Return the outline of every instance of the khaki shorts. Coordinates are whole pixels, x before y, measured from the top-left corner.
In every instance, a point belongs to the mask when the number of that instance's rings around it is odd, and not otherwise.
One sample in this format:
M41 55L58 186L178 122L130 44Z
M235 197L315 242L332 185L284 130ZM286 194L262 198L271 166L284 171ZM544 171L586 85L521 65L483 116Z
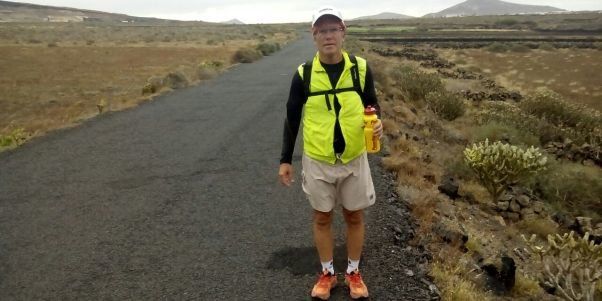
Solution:
M337 204L341 204L346 210L354 211L366 208L374 204L375 200L375 193L366 152L362 155L346 164L344 164L339 161L334 165L317 161L304 154L302 160L303 171L302 172L302 187L308 198L311 205L315 210L323 212L331 212Z

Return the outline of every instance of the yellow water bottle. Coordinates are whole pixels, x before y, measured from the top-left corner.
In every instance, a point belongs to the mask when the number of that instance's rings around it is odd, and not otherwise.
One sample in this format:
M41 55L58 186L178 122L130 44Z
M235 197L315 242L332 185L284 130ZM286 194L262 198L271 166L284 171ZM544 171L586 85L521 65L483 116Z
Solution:
M376 109L371 106L366 106L364 113L364 130L366 145L366 149L368 153L376 153L380 151L380 144L379 137L374 135L374 127L378 121L378 118L376 114Z

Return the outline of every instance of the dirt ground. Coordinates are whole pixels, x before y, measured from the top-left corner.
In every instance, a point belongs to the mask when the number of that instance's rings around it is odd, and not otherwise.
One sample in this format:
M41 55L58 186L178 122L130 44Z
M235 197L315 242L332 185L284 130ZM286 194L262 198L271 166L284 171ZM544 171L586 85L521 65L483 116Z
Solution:
M480 69L482 73L493 78L500 84L508 88L517 89L525 94L540 87L547 87L562 95L568 100L588 105L600 111L602 110L602 82L599 75L602 71L602 51L594 49L556 49L551 51L533 50L524 53L520 52L493 53L483 49L468 49L462 50L440 49L439 52L441 56L466 68L475 67Z
M165 77L168 73L178 71L183 73L191 84L198 82L197 66L205 62L218 62L225 68L232 66L232 55L241 47L254 47L262 41L284 44L296 37L288 27L229 27L225 25L183 26L151 26L129 27L106 25L72 24L41 24L4 24L0 26L0 113L0 135L6 135L21 127L29 135L37 136L51 130L70 126L98 114L97 104L104 104L104 110L120 110L134 106L147 99L149 95L142 96L142 89L150 77Z

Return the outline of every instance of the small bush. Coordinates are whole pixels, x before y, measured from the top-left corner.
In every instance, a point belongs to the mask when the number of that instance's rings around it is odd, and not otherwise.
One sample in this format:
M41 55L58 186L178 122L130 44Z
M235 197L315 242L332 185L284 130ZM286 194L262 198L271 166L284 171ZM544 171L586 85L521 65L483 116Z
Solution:
M509 48L510 51L514 52L525 53L531 51L531 49L527 46L523 44L512 44Z
M51 42L47 44L47 47L51 48L58 47L58 46L57 42Z
M426 73L405 65L403 68L393 70L391 75L394 80L398 82L406 100L417 102L423 101L428 93L433 92L439 92L444 91L444 86L440 78L437 74Z
M520 231L522 233L535 234L541 237L546 237L549 235L554 235L558 233L558 228L557 224L548 218L538 218L534 219L529 219L523 220L517 223L516 226Z
M530 147L531 146L540 146L539 138L527 131L522 131L510 125L501 123L496 121L492 121L480 126L474 130L473 138L473 142L483 141L488 139L490 141L501 141L514 145Z
M147 82L142 89L142 95L153 94L157 92L158 91L152 84Z
M238 50L237 50L233 56L233 61L236 63L251 63L255 61L261 59L262 55L260 52L255 49L251 48L242 48Z
M435 282L441 289L441 294L442 300L457 301L483 301L494 300L488 293L482 292L478 289L475 283L470 280L470 277L465 276L464 268L460 267L458 262L446 263L438 262L434 262L429 273Z
M546 51L554 51L556 49L551 43L547 42L544 42L539 44L538 49L540 49Z
M201 64L197 67L197 76L199 80L204 80L213 78L218 75L218 71L216 68L209 66Z
M267 56L279 50L280 50L280 45L277 43L269 43L266 42L258 44L256 48L262 55Z
M533 297L541 296L545 293L540 286L538 281L524 275L520 272L516 272L515 285L512 289L511 293L513 297L531 297L530 300L534 300Z
M86 45L90 46L96 43L95 42L94 40L87 40L86 43Z
M544 169L545 169L547 158L541 154L537 148L532 147L525 149L515 146L498 142L490 143L486 140L483 142L469 147L464 150L465 161L476 174L480 181L489 192L495 202L508 186L522 180L526 179Z
M188 86L189 82L185 75L182 72L178 71L174 71L176 72L171 72L165 77L164 81L165 85L173 89L179 89Z
M142 90L143 95L147 94L151 94L159 92L165 85L165 78L160 77L156 76L153 76L148 79L146 84L145 85Z
M9 148L23 144L28 138L29 134L22 128L18 128L13 130L13 131L6 135L0 135L0 149L7 148Z
M486 124L493 121L515 127L520 130L528 132L538 137L541 143L545 144L551 141L563 141L565 137L572 137L576 138L577 134L561 129L548 121L527 113L522 110L517 106L513 104L504 102L490 102L485 105L483 110L476 115L477 123L481 125Z
M509 46L507 44L498 42L495 42L486 47L486 49L487 51L499 53L507 52L509 50Z
M502 27L511 27L519 23L518 22L516 19L502 19L495 22L495 25Z
M592 144L599 144L602 137L602 116L599 112L584 105L565 101L559 94L547 89L538 89L535 93L529 94L525 98L519 105L522 111L547 121L562 130L565 137L580 143L586 142Z
M463 115L465 111L465 106L464 102L458 95L445 91L439 92L431 92L426 95L425 99L428 106L435 114L441 118L451 121Z
M569 212L574 215L581 216L589 216L599 218L602 216L591 216L602 214L602 180L602 170L596 167L590 167L579 164L568 162L553 162L547 171L543 172L537 179L535 184L543 199L562 211Z

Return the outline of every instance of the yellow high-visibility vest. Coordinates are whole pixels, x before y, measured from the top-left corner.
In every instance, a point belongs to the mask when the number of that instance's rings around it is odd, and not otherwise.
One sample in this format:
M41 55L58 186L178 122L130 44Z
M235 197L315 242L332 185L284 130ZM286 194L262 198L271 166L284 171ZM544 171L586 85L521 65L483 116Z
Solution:
M318 54L313 58L309 88L309 96L304 106L303 129L304 153L311 158L326 163L335 164L337 159L333 148L335 122L337 118L334 107L334 99L336 95L341 108L338 119L345 142L345 149L339 159L345 164L361 155L366 151L363 124L364 107L360 96L354 88L351 69L354 65L346 52L342 52L345 62L345 66L335 87L331 83L327 73L320 63ZM365 59L356 57L359 74L359 81L362 92L365 86L366 64ZM304 63L298 67L299 75L303 78L304 69Z

